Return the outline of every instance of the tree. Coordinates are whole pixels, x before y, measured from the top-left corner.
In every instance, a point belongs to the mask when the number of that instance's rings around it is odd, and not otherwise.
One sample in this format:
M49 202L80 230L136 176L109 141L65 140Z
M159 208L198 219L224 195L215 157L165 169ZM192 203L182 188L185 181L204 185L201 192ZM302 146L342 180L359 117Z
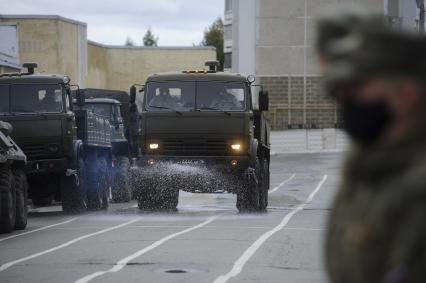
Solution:
M130 46L128 47L133 46L135 45L133 40L128 36L127 36L125 44L125 46Z
M219 17L211 26L204 31L204 38L202 42L201 43L202 46L212 46L216 48L217 58L220 64L220 68L223 69L224 59L224 39L223 22L221 18Z
M143 38L143 42L144 46L154 47L158 46L158 42L159 38L155 36L154 35L151 30L149 27Z

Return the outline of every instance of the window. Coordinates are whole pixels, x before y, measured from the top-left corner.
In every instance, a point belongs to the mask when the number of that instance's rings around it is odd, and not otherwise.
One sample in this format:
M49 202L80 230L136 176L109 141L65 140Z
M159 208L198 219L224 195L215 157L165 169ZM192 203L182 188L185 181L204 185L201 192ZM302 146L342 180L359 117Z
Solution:
M9 93L9 85L0 85L0 113L9 113L10 100L8 99L10 98Z
M222 81L192 82L169 81L167 82L152 82L148 84L146 93L147 97L147 105L146 109L150 111L168 111L172 110L184 112L185 111L241 111L246 109L246 85L242 82L226 82Z
M109 119L111 118L111 106L110 104L92 103L88 103L82 108L84 109L92 112L95 113L95 114L103 117Z
M63 111L63 97L64 93L63 89L60 85L24 84L0 85L0 112L9 114L10 113L57 113Z
M210 110L233 111L244 110L246 107L245 90L246 86L242 83L214 82L199 82L197 86L197 109L202 110Z
M224 56L224 67L225 69L229 69L232 68L232 53L225 53Z
M33 85L28 84L24 85L11 85L11 106L10 111L14 113L57 113L63 111L63 91L61 85Z
M225 3L225 12L231 12L232 10L232 0L226 0Z
M171 81L169 82L153 82L149 83L146 90L147 101L147 109L157 111L165 110L169 109L183 111L189 111L194 110L195 92L195 82L185 82Z

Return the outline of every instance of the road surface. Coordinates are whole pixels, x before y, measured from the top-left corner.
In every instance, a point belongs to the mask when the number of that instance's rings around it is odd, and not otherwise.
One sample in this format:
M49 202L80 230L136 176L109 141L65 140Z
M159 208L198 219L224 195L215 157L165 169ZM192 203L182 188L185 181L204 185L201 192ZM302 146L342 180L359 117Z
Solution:
M31 210L27 230L0 236L0 282L198 282L253 282L324 283L328 282L324 269L322 252L326 222L339 181L341 168L342 154L334 153L296 154L274 156L271 165L271 186L268 212L261 214L239 214L235 207L236 196L225 194L197 194L181 193L177 213L141 213L134 202L123 204L112 204L107 212L95 212L77 216L63 215L58 206Z

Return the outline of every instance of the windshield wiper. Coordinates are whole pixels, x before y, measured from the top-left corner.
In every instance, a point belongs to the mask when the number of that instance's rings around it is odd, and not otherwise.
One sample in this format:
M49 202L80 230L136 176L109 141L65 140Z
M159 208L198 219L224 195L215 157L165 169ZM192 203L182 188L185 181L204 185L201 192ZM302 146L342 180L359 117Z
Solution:
M222 112L229 116L231 116L231 113L225 110L216 108L208 107L200 107L202 108L197 108L197 111L201 112L203 110L221 111Z
M162 106L158 106L148 105L149 108L162 109L175 111L177 114L182 115L183 115L182 112L179 111L173 108Z

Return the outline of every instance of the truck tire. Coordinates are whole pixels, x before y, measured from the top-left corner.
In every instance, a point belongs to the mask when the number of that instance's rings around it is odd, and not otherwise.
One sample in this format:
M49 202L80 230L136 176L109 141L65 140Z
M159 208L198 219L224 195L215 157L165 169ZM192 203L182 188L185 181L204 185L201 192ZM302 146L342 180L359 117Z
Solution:
M10 166L2 165L0 168L0 202L1 200L0 209L0 233L8 233L12 232L15 226L16 211L15 204L16 203L15 196L15 188L13 180L13 175L9 167Z
M257 156L254 164L254 168L252 168L257 178L257 182L251 174L243 180L243 187L237 194L237 203L236 205L239 212L256 212L260 210L260 192L261 188L259 183L260 171L260 162Z
M147 194L146 195L137 197L138 203L138 208L141 210L155 210L155 209L157 205L155 200L151 195Z
M270 177L269 168L269 163L267 159L265 158L262 163L260 178L259 177L260 187L259 210L262 211L266 211L266 210L268 206L268 193L270 184L269 175Z
M129 182L129 174L130 162L127 157L117 157L117 166L114 171L115 171L114 177L112 183L112 200L117 203L124 202L130 202L132 195L131 188Z
M158 195L158 205L157 209L159 210L168 211L176 211L178 205L179 195L179 190L174 188L164 188L166 189L160 190L161 194Z
M79 213L87 209L87 183L86 170L84 162L82 159L79 159L78 164L77 174L78 178L78 183L75 176L63 176L61 181L61 185L62 191L61 190L62 206L63 212L69 214Z
M101 196L102 203L101 204L101 209L103 210L107 210L109 206L109 189L110 185L108 173L108 164L107 159L103 158L99 159L100 165L100 171L99 176L101 177L99 181Z
M27 179L25 173L21 170L13 170L14 184L15 188L16 202L16 209L15 230L22 230L26 228L27 224L27 215L28 211L27 204L28 186Z
M98 166L94 167L100 169L96 172L92 172L88 173L87 177L88 191L87 189L88 207L89 210L93 210L108 209L108 198L107 163L104 158L100 158L96 161Z

